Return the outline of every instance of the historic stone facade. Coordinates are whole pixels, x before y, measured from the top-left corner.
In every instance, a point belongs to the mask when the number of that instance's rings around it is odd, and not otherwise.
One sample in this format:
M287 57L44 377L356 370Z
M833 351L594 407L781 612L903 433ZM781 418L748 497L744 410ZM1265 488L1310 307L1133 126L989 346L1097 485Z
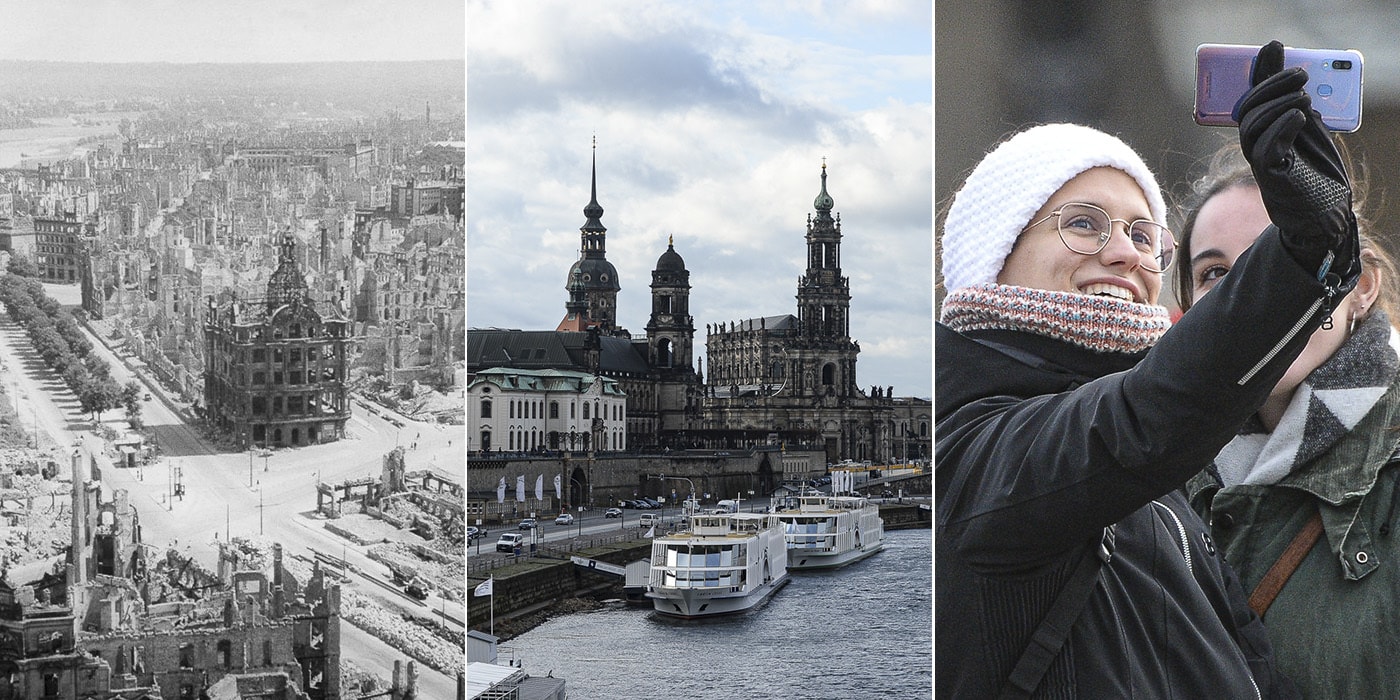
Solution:
M210 296L206 316L205 399L208 421L242 446L293 446L333 441L342 438L350 412L346 389L347 357L351 343L343 310L334 308L324 315L315 309L293 253L294 239L290 235L284 239L280 264L269 280L265 300L241 300L229 293L218 300Z
M632 450L744 449L770 445L822 452L831 463L846 459L883 462L919 460L930 456L932 412L928 399L895 397L893 387L860 388L857 379L858 342L850 335L850 285L841 268L842 225L827 187L826 164L822 165L820 190L806 226L807 268L797 283L797 312L706 325L706 363L696 368L694 319L690 312L690 274L672 239L652 270L652 306L644 337L634 338L616 319L616 297L621 285L615 268L606 258L606 230L598 202L596 159L581 237L581 256L567 272L565 315L554 331L469 329L467 359L469 376L488 370L532 371L567 370L612 378L625 396L626 445ZM484 416L469 414L468 429L472 450L512 451L495 436L483 445ZM539 447L576 452L580 444L528 439L513 449L523 452ZM608 430L612 416L588 431Z

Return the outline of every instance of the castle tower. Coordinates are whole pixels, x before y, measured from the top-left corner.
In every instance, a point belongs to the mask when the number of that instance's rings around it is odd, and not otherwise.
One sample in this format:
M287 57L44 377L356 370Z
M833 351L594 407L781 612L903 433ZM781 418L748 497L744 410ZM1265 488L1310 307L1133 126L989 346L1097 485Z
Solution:
M589 325L588 304L585 288L582 281L583 274L576 264L572 270L572 278L568 288L570 295L569 300L566 304L566 314L556 328L556 331L566 331L581 332L586 330Z
M584 297L587 301L588 318L605 334L610 334L617 330L616 319L616 302L620 286L616 269L606 258L606 229L600 221L604 211L597 201L596 170L596 145L595 141L593 159L590 202L583 210L587 221L581 228L581 257L569 270L567 286L572 296L576 275L583 285Z
M828 194L826 163L822 162L821 189L814 201L815 216L809 214L807 225L807 268L799 283L797 295L800 333L797 344L800 350L797 363L811 373L812 385L805 388L820 395L846 397L856 394L855 363L859 348L850 338L849 314L850 300L849 279L842 275L840 260L841 226L839 214L833 218L834 199Z
M677 371L692 372L692 353L694 334L693 318L689 312L689 273L681 256L675 251L673 237L670 237L666 251L660 256L652 273L652 310L646 329L650 365L665 374L672 374Z

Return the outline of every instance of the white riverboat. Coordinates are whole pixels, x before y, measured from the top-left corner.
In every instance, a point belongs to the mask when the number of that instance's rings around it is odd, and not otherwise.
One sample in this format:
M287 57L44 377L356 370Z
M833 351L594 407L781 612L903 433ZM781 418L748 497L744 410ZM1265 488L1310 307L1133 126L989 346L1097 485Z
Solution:
M784 524L789 568L794 570L838 568L871 556L883 548L883 521L879 514L879 506L859 496L841 496L811 495L800 496L795 506L778 510L776 515Z
M692 515L690 529L654 538L646 596L652 599L654 610L664 615L682 618L698 618L745 612L759 605L789 581L782 522L774 515L755 513Z

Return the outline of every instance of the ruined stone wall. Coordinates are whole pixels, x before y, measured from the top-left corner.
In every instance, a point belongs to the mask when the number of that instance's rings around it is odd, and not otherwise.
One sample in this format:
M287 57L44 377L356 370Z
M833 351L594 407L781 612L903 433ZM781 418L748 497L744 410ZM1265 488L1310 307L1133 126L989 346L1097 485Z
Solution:
M192 685L197 691L206 681L212 684L227 674L253 671L284 672L299 681L301 673L293 652L294 622L287 621L257 625L142 633L120 633L79 637L77 647L81 650L102 657L117 675L134 674L139 685L159 685L164 697L181 698L182 687Z

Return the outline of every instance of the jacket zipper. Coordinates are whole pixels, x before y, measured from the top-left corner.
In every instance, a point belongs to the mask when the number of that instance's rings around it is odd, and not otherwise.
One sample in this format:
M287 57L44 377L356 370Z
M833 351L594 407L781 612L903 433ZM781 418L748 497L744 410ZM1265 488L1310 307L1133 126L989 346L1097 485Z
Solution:
M1170 507L1155 500L1151 502L1168 513L1176 525L1188 571L1194 577L1194 573L1190 548L1190 540L1187 531L1179 517ZM1254 690L1256 700L1262 700L1262 694L1253 676L1252 669L1248 669L1248 665L1246 664L1247 673L1245 674Z
M1243 386L1256 374L1264 368L1284 347L1308 322L1312 316L1324 302L1326 298L1318 298L1289 331L1257 364L1238 380L1237 385Z
M1331 273L1331 267L1335 257L1333 252L1329 251L1316 274L1318 281L1324 284L1324 296L1314 301L1306 312L1280 341L1251 369L1236 384L1242 386L1267 365L1302 328L1306 324L1321 305L1332 300L1339 292L1341 281L1340 277ZM1329 315L1324 325L1330 324L1330 311L1335 305L1328 305Z
M1171 516L1176 525L1188 571L1194 576L1193 566L1190 548L1190 542L1188 534L1184 525L1172 509L1164 504L1154 500L1152 503L1164 510Z

